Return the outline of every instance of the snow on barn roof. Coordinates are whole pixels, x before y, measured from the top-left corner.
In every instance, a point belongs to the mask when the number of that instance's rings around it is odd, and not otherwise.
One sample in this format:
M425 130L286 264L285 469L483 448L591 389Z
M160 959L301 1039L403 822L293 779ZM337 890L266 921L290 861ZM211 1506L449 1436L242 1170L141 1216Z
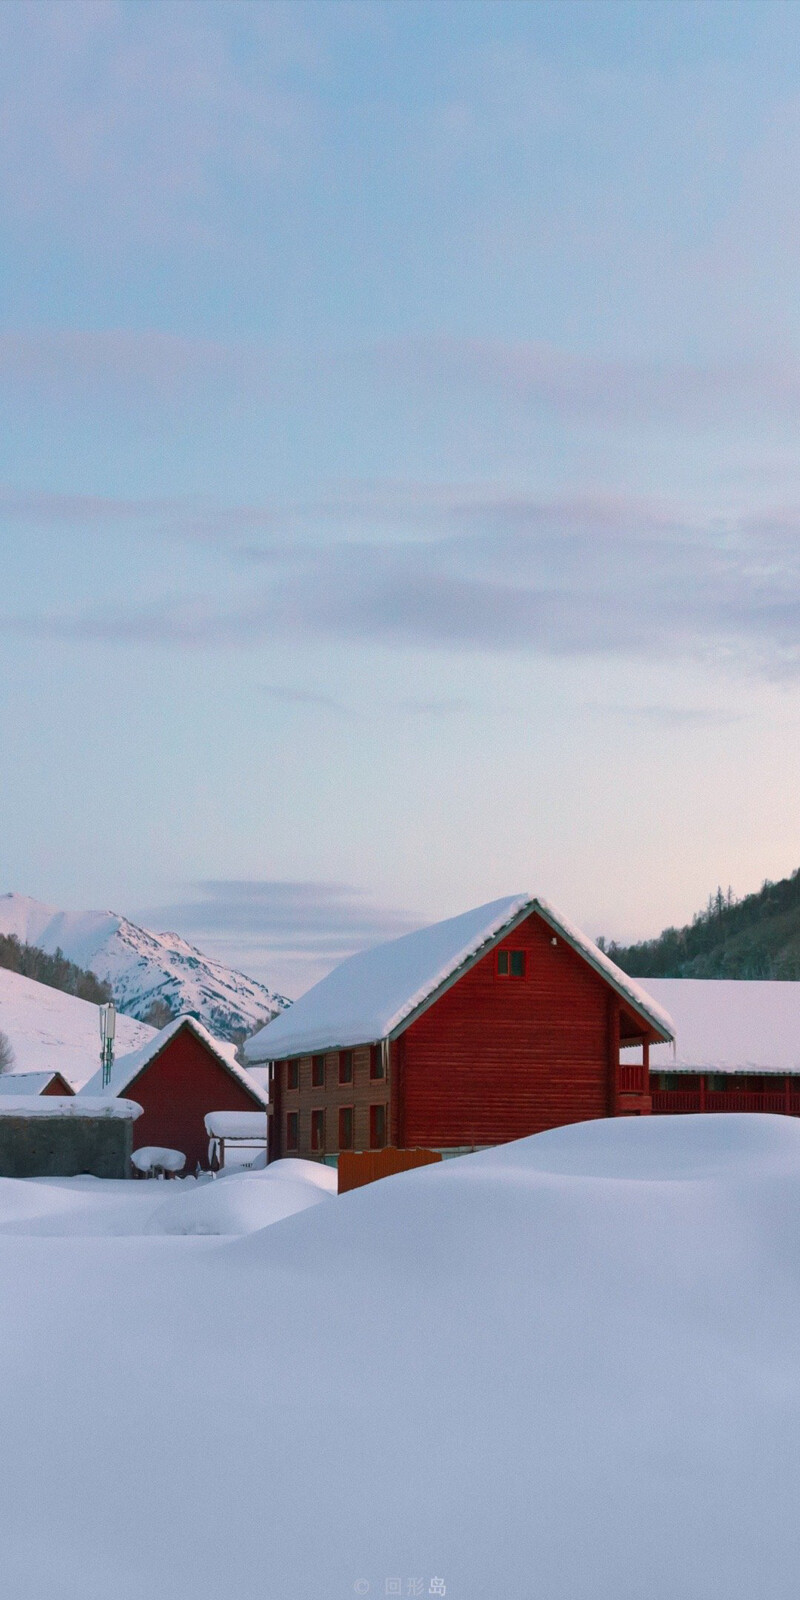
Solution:
M132 1084L144 1068L159 1055L169 1042L181 1029L188 1027L219 1060L226 1070L259 1102L267 1106L268 1094L237 1061L233 1044L215 1039L197 1019L189 1015L179 1017L158 1032L138 1050L116 1058L112 1070L111 1080L108 1086L103 1086L101 1069L79 1090L80 1095L96 1095L119 1096Z
M245 1055L253 1063L325 1049L345 1048L394 1036L450 980L534 910L610 983L625 1001L663 1037L672 1039L673 1030L670 1016L596 946L542 898L518 895L503 898L372 948L349 958L245 1043Z
M670 1011L675 1023L675 1046L661 1045L650 1047L651 1069L673 1072L800 1074L800 982L787 981L720 979L646 979L648 991Z
M65 1086L68 1092L71 1092L71 1086L61 1073L54 1071L42 1072L6 1072L0 1075L0 1096L41 1095L57 1076Z

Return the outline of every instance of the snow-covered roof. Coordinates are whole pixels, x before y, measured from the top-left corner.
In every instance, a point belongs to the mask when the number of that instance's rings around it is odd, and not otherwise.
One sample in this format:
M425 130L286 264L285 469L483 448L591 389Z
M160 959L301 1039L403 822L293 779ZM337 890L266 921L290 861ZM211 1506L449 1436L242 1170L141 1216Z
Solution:
M267 1121L264 1112L215 1111L207 1114L204 1119L206 1131L211 1137L230 1139L267 1139Z
M180 1172L185 1165L186 1158L183 1152L177 1151L168 1147L146 1146L133 1151L131 1157L132 1163L137 1170L143 1173L149 1173L159 1169L175 1173Z
M81 1094L70 1096L51 1096L31 1095L7 1096L0 1100L0 1117L12 1117L16 1116L57 1118L70 1117L88 1118L95 1117L135 1120L143 1114L143 1108L134 1101L124 1098L111 1099L94 1096L90 1097Z
M77 1087L92 1076L99 1062L100 1042L98 1007L94 1004L4 968L0 968L0 1030L9 1038L14 1056L13 1071L22 1073L58 1070L72 1087ZM116 1022L116 1045L120 1053L133 1052L155 1036L155 1030L150 1026L118 1012Z
M800 1074L800 982L784 981L709 979L645 979L649 993L668 1009L675 1022L675 1046L659 1045L650 1048L650 1065L653 1070L689 1072Z
M80 1091L80 1095L121 1095L179 1031L188 1027L212 1052L226 1069L256 1101L266 1105L269 1097L264 1090L237 1061L234 1044L215 1039L197 1019L191 1016L180 1016L157 1033L143 1047L126 1055L116 1057L112 1070L111 1080L108 1086L103 1085L101 1067Z
M71 1086L61 1073L54 1071L42 1072L7 1072L0 1075L0 1096L41 1095L58 1076L69 1091Z
M540 897L514 894L372 948L347 959L285 1011L245 1043L247 1059L256 1062L327 1049L346 1048L395 1036L444 985L531 912L536 912L596 969L632 1008L665 1037L672 1038L671 1018L655 1001L551 905Z

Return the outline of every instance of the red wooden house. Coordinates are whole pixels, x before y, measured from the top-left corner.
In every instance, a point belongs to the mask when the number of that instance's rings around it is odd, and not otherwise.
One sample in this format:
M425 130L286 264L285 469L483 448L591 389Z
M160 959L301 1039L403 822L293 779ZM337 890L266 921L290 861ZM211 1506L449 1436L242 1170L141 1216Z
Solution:
M272 1158L294 1153L315 1157L388 1145L451 1150L493 1145L566 1123L598 1117L650 1113L648 1054L651 1045L674 1038L668 1014L544 900L520 895L490 904L349 958L244 1046L248 1061L271 1064ZM621 1066L620 1048L640 1045L640 1061Z
M135 1124L136 1147L159 1146L182 1151L186 1157L186 1172L193 1172L198 1164L207 1168L209 1138L204 1124L207 1113L219 1111L267 1111L268 1095L236 1061L234 1047L214 1039L197 1019L183 1015L158 1032L142 1049L115 1060L110 1086L104 1088L100 1071L81 1088L80 1095L110 1094L131 1099L141 1105L144 1113Z

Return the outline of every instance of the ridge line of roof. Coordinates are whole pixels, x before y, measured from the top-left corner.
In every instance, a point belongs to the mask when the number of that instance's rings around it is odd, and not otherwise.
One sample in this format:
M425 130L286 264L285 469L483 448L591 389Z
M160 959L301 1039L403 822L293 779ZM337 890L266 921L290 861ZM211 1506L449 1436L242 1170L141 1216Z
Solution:
M376 953L405 945L406 941L425 936L480 911L501 908L471 933L452 956L436 959L435 946L431 954L432 971L416 976L416 985L387 1016L381 1009L380 993L364 1006L363 1027L357 1039L359 1015L318 1017L306 1022L303 1016L305 995L294 1006L267 1024L245 1046L246 1059L254 1064L283 1057L395 1038L501 938L533 912L537 912L613 988L622 1000L648 1022L666 1042L674 1038L674 1025L669 1013L544 898L530 893L504 897L477 908L372 947L343 961L307 993L309 999L352 963L368 962ZM299 1012L298 1027L293 1029L293 1019Z

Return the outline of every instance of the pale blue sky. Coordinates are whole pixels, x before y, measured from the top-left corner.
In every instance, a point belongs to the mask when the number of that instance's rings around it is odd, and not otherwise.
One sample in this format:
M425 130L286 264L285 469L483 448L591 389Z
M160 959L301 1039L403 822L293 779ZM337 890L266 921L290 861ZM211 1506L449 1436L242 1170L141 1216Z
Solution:
M6 3L0 10L0 749L0 884L67 906L107 905L170 926L295 994L343 952L391 931L523 888L545 893L591 932L632 938L689 917L719 880L742 893L800 865L800 448L800 6L794 4L370 3Z

